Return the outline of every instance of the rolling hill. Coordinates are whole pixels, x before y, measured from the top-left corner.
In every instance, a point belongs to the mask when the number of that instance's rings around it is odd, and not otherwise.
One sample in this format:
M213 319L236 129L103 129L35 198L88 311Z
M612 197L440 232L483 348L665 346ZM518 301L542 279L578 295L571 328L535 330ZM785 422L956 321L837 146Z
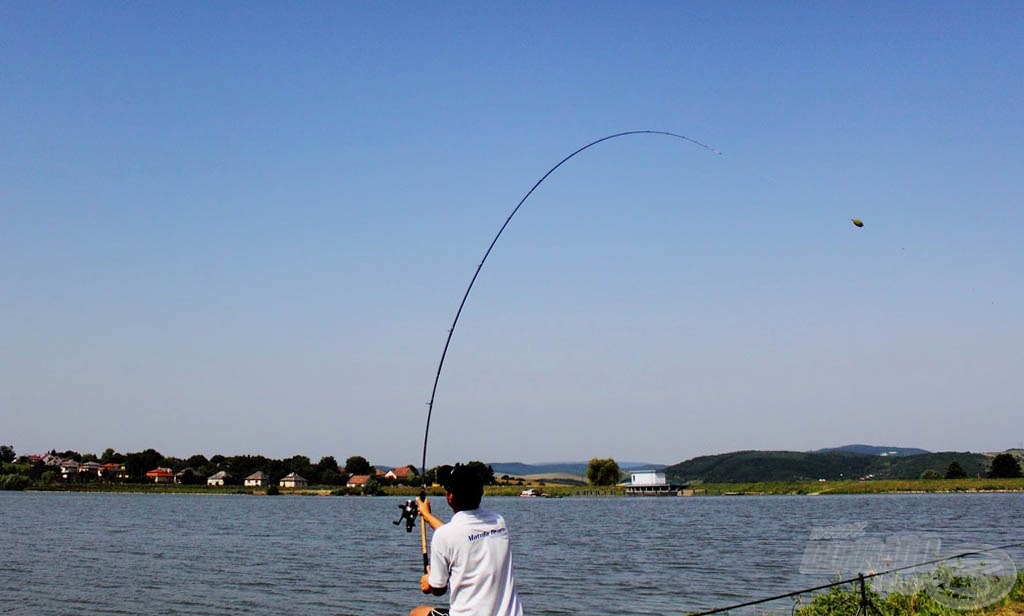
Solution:
M905 456L927 454L932 452L923 449L888 446L879 446L859 444L852 444L839 447L819 449L812 453L844 452L874 455Z
M945 452L908 455L883 455L840 450L812 452L770 451L742 451L694 458L665 468L666 476L673 482L745 483L750 482L854 479L868 476L880 479L917 479L926 470L933 470L944 476L946 470L955 460L969 476L985 475L991 459L983 454L964 452ZM888 451L899 448L884 448Z

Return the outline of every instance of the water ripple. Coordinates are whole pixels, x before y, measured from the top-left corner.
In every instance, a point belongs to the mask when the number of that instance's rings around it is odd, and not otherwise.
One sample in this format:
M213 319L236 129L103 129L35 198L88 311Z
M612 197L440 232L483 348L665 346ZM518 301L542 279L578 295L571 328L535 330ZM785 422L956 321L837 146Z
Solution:
M418 589L421 562L419 536L392 525L400 498L281 497L28 493L0 492L0 540L6 551L0 565L0 614L16 616L111 615L277 616L284 614L355 616L404 613L425 600ZM827 497L491 499L485 504L505 513L511 529L517 576L528 615L553 615L611 611L629 616L685 612L741 602L823 583L828 577L800 574L800 559L813 527L863 521L870 537L933 533L949 545L971 541L997 544L1020 540L1009 511L1020 511L1024 498L1018 494L914 495Z

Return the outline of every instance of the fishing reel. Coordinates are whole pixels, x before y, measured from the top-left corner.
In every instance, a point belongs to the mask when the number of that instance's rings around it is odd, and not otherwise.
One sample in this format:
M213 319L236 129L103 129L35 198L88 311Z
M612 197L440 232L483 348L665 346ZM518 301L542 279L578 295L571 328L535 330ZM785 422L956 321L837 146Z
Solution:
M415 524L418 513L418 508L415 500L407 500L404 504L398 506L403 510L398 520L393 521L393 525L400 525L405 519L406 529L407 532L411 532Z

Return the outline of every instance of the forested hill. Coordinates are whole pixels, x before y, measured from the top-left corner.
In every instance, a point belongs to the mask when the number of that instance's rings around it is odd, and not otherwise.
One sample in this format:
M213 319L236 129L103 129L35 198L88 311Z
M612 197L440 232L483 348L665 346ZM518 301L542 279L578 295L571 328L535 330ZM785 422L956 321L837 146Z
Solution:
M886 456L834 450L818 452L764 451L742 451L694 458L665 468L667 479L677 483L699 481L714 483L741 483L745 482L854 479L870 476L880 479L918 479L925 470L933 470L944 476L951 463L956 461L968 476L985 475L992 460L984 454L964 452L946 452L896 456Z
M876 455L886 455L901 456L918 455L932 453L924 449L889 446L881 446L858 444L852 444L839 447L827 448L817 450L812 453L822 453L838 451L852 453L858 453Z

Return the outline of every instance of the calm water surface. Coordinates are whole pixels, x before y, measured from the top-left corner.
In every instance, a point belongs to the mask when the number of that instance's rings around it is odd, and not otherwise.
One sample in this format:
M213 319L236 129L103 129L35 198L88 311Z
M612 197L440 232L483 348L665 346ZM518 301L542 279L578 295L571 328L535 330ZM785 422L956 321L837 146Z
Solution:
M391 523L399 514L400 498L82 494L0 492L0 614L35 616L86 614L93 615L324 615L403 614L424 599L417 586L422 561L418 531L409 534ZM974 542L1001 545L1024 541L1024 494L960 494L779 497L485 499L484 506L504 513L510 526L521 593L529 615L602 613L633 614L678 614L751 600L828 582L828 575L800 574L801 558L813 527L861 522L868 538L933 533L946 545ZM1007 550L1020 568L1024 552Z

